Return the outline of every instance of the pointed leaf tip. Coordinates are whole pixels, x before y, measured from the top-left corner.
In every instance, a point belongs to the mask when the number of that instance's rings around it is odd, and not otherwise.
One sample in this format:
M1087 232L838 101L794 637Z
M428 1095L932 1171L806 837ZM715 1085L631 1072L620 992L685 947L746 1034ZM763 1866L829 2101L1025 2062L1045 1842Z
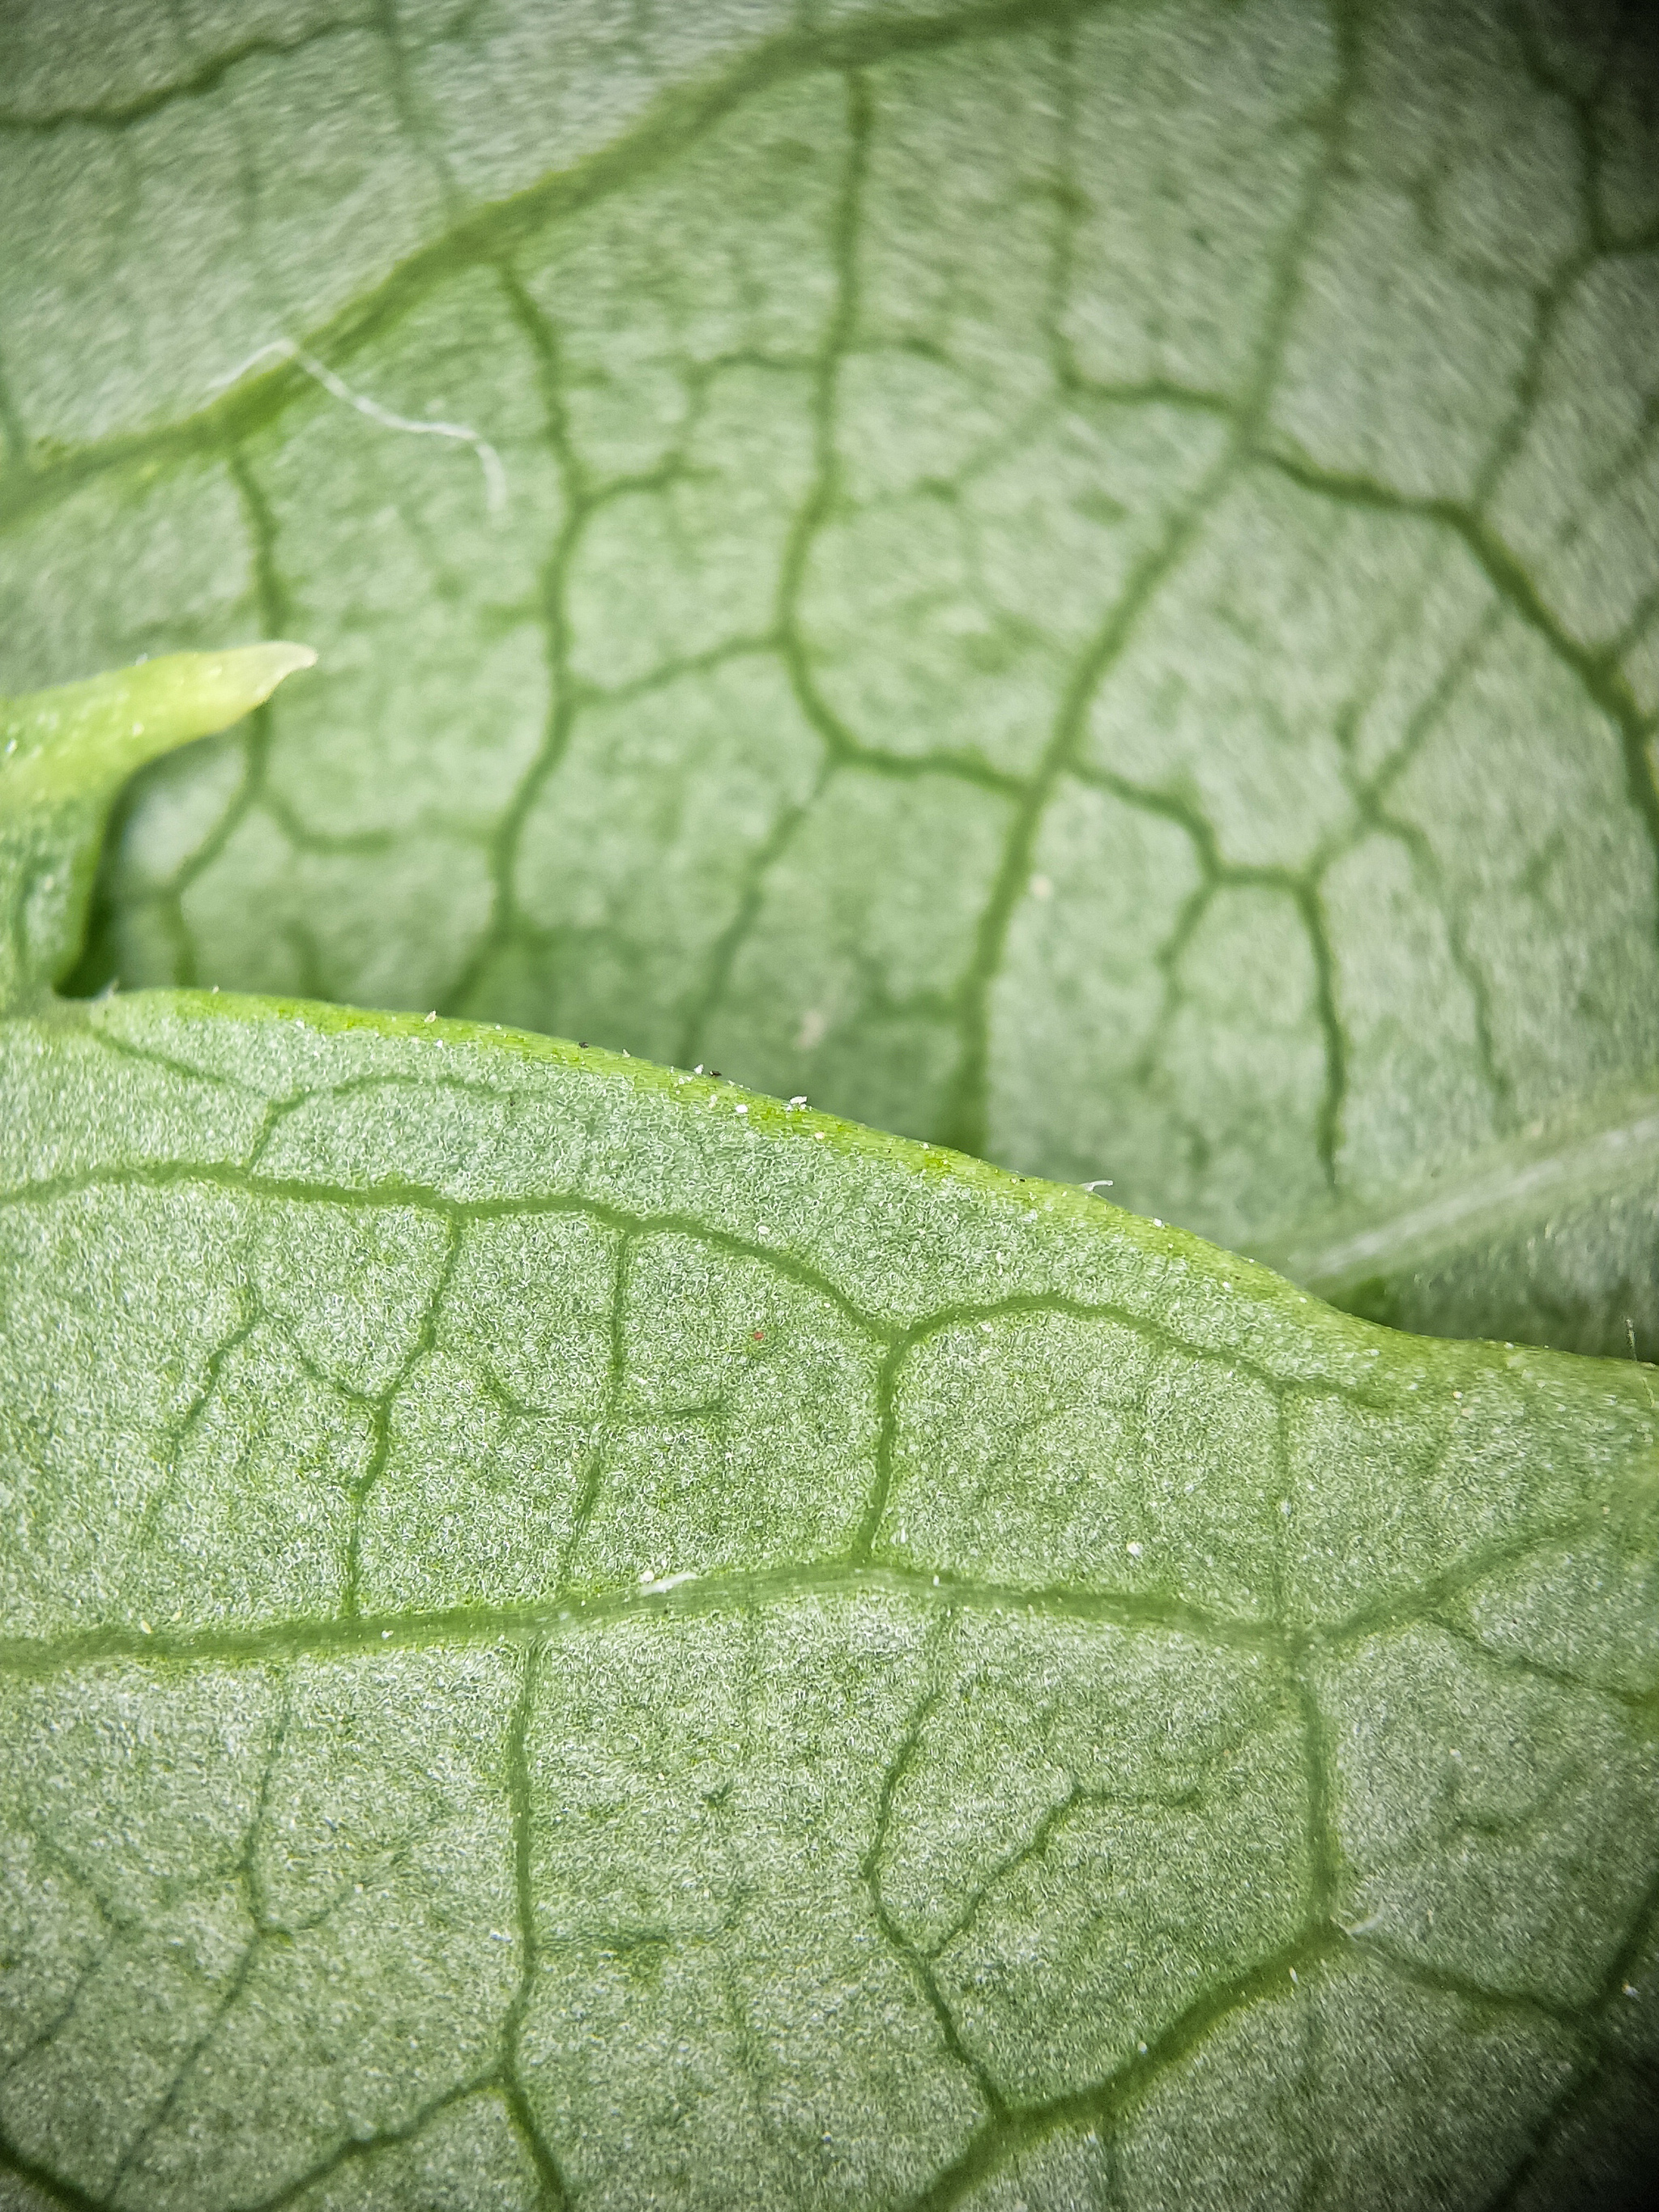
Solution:
M216 657L227 663L241 663L250 689L260 687L265 697L289 675L316 665L318 656L313 648L292 641L273 641Z
M0 811L14 811L45 799L89 798L112 789L146 762L190 741L222 730L262 704L287 676L315 664L315 652L295 641L277 641L207 653L179 653L136 664L89 679L0 703Z
M20 1003L46 988L72 962L80 944L99 845L113 798L129 775L156 757L229 726L263 703L286 677L316 662L313 650L295 641L277 641L214 652L164 656L67 686L0 702L0 1005Z
M108 699L112 705L118 693L143 715L145 734L157 741L144 748L146 756L221 730L264 702L288 676L316 665L317 653L308 646L289 641L273 641L211 653L167 656L94 681L97 690L109 685ZM90 694L95 686L75 687Z

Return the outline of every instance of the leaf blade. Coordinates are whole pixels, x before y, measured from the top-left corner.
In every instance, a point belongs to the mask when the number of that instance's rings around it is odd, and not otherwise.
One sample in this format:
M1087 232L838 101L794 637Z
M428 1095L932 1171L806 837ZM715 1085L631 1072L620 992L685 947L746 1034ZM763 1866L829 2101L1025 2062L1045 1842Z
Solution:
M88 1988L111 1992L29 2061L0 2123L29 2160L80 2186L228 2203L343 2172L349 2136L318 2086L334 2017L355 2023L345 2082L371 2171L464 2124L501 2171L553 2172L571 2203L650 2203L680 2174L694 2201L993 2202L1004 2176L1079 2155L1080 2131L1197 2187L1218 2101L1290 2095L1316 2023L1330 2171L1379 2164L1406 2204L1506 2169L1601 2062L1653 1911L1654 1470L1659 1419L1642 1370L1373 1331L1245 1262L1089 1199L671 1070L489 1028L200 994L143 994L5 1024L4 1079L40 1139L1 1208L12 1434L35 1439L34 1545L12 1554L1 1677L12 1806L58 1805L43 1841L8 1815L15 1849L55 1851L82 1881L105 1836L103 1906L165 1946L179 1926L150 1885L171 1866L210 1881L190 1803L170 1808L158 1774L197 1773L240 1839L209 1885L225 1930L200 2002L124 1937ZM112 1984L116 1969L191 2040L144 2090ZM99 1391L52 1422L53 1364L74 1328L97 1329ZM89 1941L26 1856L34 1922L90 1962ZM64 2065L109 2084L101 2115L67 2133ZM113 1267L152 1286L143 1301L87 1297ZM158 1767L120 1750L122 1711L157 1746ZM1277 2121L1264 2139L1297 2171L1307 2138ZM1393 2063L1426 2065L1433 2090L1384 2088ZM1328 2100L1373 2082L1362 2128Z
M331 677L271 714L267 778L233 749L149 781L109 883L100 970L496 1017L741 1073L757 1085L1082 1182L1228 1242L1264 1247L1462 1172L1490 1149L1651 1075L1656 1057L1652 486L1641 447L1655 337L1652 242L1632 199L1644 41L1597 31L1595 68L1538 52L1483 0L1424 26L1347 25L1261 1L1246 20L1180 0L1143 19L971 9L849 23L657 50L574 167L562 107L536 157L519 101L568 32L592 81L582 17L459 52L441 30L410 29L407 65L430 102L416 149L368 132L341 162L421 228L422 248L389 285L300 256L291 330L352 400L289 363L202 416L175 392L170 347L136 397L166 421L153 447L82 443L21 473L1 564L32 607L15 649L60 655L57 673L233 621L332 639ZM212 173L227 106L281 169L325 34L300 54L238 60L167 116ZM21 372L27 394L94 412L110 395L64 372L55 310ZM461 422L502 458L510 498L492 517L471 453L386 422ZM212 285L179 312L191 378L211 367L228 313ZM448 201L398 189L413 150L452 167ZM1570 112L1604 149L1601 183L1585 184L1563 131ZM144 295L170 281L161 255L127 272ZM1058 739L1072 773L1030 786ZM29 236L57 198L16 202ZM1449 213L1405 178L1445 178ZM241 354L292 344L262 324Z

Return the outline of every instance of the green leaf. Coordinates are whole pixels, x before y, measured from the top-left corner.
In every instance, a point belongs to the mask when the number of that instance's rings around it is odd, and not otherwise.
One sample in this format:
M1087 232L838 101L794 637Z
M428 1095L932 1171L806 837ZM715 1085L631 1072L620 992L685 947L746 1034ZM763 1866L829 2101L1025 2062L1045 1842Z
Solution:
M1640 11L1474 0L1319 9L1306 0L759 0L675 11L431 0L346 13L321 0L14 0L0 14L0 681L20 691L124 659L300 631L327 672L139 783L76 980L204 988L58 1001L117 759L114 679L0 799L0 2196L28 2211L598 2205L1546 2208L1636 2200L1659 2154L1659 1419L1647 1370L1379 1331L1173 1230L939 1150L945 1139L1270 1253L1389 1318L1630 1352L1651 1344L1659 643L1659 201ZM706 1079L487 1026L499 1017L817 1097L900 1134L878 1135ZM222 984L414 1010L373 1016L207 989Z
M315 662L309 647L276 643L210 655L179 654L91 681L0 703L0 1008L45 994L81 952L95 863L111 805L136 767L195 738L221 731L262 703L284 676Z
M1651 1363L1659 1352L1659 1099L1644 1091L1606 1103L1601 1116L1543 1135L1539 1131L1468 1164L1447 1187L1411 1203L1334 1224L1259 1250L1257 1255L1334 1303L1394 1327L1449 1335L1485 1334L1595 1353L1618 1350Z
M998 6L817 0L690 9L626 38L600 6L428 1L392 15L107 0L108 35L65 42L52 0L8 12L0 308L13 467L0 484L0 591L17 611L6 681L41 684L157 647L295 631L324 648L325 672L226 743L150 774L130 810L85 982L208 982L502 1019L679 1061L1114 1194L1231 1243L1329 1243L1353 1216L1425 1206L1538 1127L1573 1129L1659 1068L1658 809L1650 746L1659 702L1659 196L1650 133L1656 52L1637 10L1451 0L1324 9L1307 0ZM1533 1309L1575 1344L1613 1296L1579 1299L1569 1266Z
M486 1026L192 991L21 1005L0 1027L0 2184L21 2207L195 2208L934 2207L1548 2207L1588 2172L1604 2202L1650 2157L1659 2021L1659 1416L1650 1370L1522 1349L1416 1340L1340 1315L1258 1267L1086 1196L683 1073ZM64 838L91 835L59 758L44 799ZM106 728L88 717L78 741L96 787Z

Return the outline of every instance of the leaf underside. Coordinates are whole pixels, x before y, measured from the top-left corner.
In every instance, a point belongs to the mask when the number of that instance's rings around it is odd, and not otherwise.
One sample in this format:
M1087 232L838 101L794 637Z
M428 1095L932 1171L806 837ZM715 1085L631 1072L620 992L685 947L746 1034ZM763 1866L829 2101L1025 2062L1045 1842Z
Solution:
M1380 1316L1636 1352L1651 1340L1655 983L1655 195L1643 137L1650 47L1611 15L1202 7L695 10L671 33L595 9L108 7L72 33L46 0L0 23L0 556L8 690L234 635L307 635L323 668L137 787L79 981L242 986L485 1017L459 1022L189 988L55 1000L115 753L57 781L1 757L0 1513L0 2203L27 2212L962 2206L974 2212L1543 2212L1637 2201L1659 2149L1659 1385L1639 1365L1380 1329L1158 1220L674 1068L487 1025L494 1016L735 1073L1249 1242ZM125 744L152 669L81 695Z
M147 779L129 814L84 981L212 983L496 1018L678 1062L1064 1180L1110 1179L1121 1201L1231 1243L1276 1251L1377 1207L1414 1207L1659 1067L1653 718L1659 710L1659 191L1651 124L1659 51L1641 9L1252 4L722 8L619 45L605 10L434 8L391 28L289 9L268 34L246 11L112 9L136 33L65 51L45 0L9 32L4 396L16 465L0 485L0 587L16 611L5 682L22 689L161 648L264 633L315 643L324 672L238 734ZM1526 1219L1546 1263L1532 1320L1565 1344L1650 1345L1651 1281L1593 1280ZM1393 1298L1450 1333L1515 1333L1454 1268ZM68 286L92 235L108 256L98 285Z
M7 1637L0 1653L1 2162L74 2206L1248 2205L1552 2205L1586 2159L1640 2155L1659 2056L1659 1419L1648 1370L1518 1349L1414 1340L1340 1316L1261 1269L1086 1198L682 1075L506 1032L210 995L152 994L15 1018L2 1029Z

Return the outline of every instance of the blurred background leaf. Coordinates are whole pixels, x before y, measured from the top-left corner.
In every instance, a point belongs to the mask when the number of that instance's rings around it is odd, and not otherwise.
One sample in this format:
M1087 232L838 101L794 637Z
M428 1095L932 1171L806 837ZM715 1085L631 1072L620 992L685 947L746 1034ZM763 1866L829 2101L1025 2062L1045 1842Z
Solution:
M0 483L1 681L14 692L161 648L293 634L320 647L319 672L237 733L148 773L125 811L80 984L204 981L501 1018L693 1066L1064 1180L1293 1264L1321 1287L1410 1325L1654 1352L1653 1146L1563 1211L1585 1131L1638 1122L1659 1048L1654 719L1659 708L1659 201L1654 36L1638 10L1445 3L1325 10L1297 0L1016 8L755 4L656 12L434 0L368 21L337 5L36 5L0 26L0 369L9 465ZM1362 1274L1321 1265L1389 1223Z

